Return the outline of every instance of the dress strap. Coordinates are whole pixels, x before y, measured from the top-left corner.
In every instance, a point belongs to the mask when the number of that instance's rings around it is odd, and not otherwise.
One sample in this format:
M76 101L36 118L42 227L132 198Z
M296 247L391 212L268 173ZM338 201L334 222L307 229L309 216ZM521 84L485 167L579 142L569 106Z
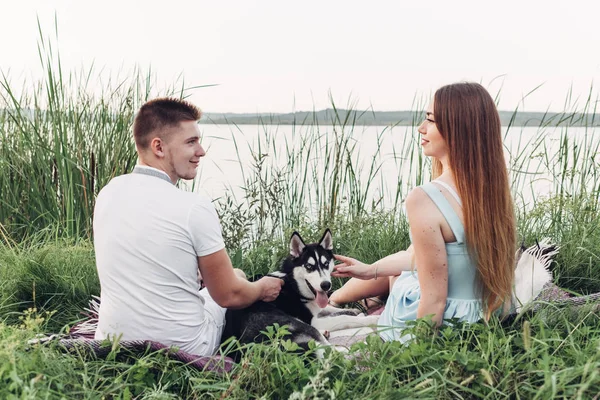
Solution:
M421 186L420 186L431 199L438 208L448 223L456 238L458 244L464 243L464 227L459 217L446 198L435 184L430 182Z
M462 202L458 194L451 186L444 182L436 179L432 181L432 182L441 186L445 188L454 198L461 207L462 207Z

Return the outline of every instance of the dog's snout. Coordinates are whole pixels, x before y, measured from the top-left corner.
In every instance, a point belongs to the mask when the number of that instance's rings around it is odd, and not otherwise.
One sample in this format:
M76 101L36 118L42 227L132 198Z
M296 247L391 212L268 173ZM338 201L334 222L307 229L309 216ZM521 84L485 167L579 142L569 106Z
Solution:
M331 282L327 281L323 281L320 286L323 291L328 291L331 287Z

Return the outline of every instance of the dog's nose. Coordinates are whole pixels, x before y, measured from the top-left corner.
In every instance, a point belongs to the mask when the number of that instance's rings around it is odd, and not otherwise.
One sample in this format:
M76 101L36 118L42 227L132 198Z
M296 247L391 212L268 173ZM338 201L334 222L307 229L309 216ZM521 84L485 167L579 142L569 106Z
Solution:
M321 285L320 285L323 291L328 291L331 287L331 282L327 281L325 281L321 282Z

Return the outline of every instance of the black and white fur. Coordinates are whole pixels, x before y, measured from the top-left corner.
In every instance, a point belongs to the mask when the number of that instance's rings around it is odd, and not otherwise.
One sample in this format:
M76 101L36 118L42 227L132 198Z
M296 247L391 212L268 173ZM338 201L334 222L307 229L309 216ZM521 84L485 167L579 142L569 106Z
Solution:
M289 339L296 343L304 350L308 350L308 342L312 340L321 345L330 345L322 333L334 330L363 327L376 324L378 317L359 315L357 310L342 310L327 305L327 293L331 287L331 272L334 266L333 246L331 232L327 229L318 243L305 244L299 233L293 232L290 241L290 254L283 261L279 270L268 274L283 280L284 284L278 298L272 302L259 301L247 308L238 310L227 310L222 343L234 335L241 343L262 342L268 339L264 332L267 327L276 323L280 326L286 325L290 334L284 339Z
M552 243L549 239L545 239L528 248L522 247L517 253L517 264L515 269L514 286L512 303L517 313L521 311L525 306L531 304L540 294L546 285L552 282L553 277L550 268L554 258L560 247Z

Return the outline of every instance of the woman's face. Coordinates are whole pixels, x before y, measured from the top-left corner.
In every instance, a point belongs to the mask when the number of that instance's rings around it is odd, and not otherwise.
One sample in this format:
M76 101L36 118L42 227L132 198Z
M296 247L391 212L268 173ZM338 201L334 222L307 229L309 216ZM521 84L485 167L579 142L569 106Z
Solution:
M438 130L435 122L434 109L434 102L432 101L426 112L426 117L422 124L419 126L418 131L421 135L421 144L425 156L434 157L440 160L447 157L448 151L447 143Z

